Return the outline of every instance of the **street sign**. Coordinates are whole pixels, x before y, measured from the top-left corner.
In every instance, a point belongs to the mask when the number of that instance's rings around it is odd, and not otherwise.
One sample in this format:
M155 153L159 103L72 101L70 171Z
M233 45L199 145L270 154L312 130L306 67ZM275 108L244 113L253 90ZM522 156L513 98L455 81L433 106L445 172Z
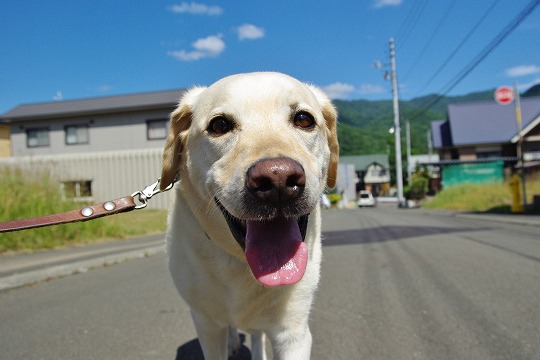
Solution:
M495 101L500 104L503 105L507 105L512 103L514 99L514 92L512 88L513 87L506 86L502 86L498 88L497 88L494 94Z

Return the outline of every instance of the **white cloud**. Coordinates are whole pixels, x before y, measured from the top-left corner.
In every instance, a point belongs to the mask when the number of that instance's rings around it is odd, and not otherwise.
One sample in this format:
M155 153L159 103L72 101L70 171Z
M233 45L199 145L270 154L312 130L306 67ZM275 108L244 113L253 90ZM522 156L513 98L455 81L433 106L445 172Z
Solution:
M245 24L238 27L237 30L239 40L253 40L257 39L262 38L265 36L265 31L264 29L251 24Z
M388 92L388 91L385 87L377 85L369 84L362 84L359 89L359 93L362 94L366 95L371 94L380 94Z
M108 85L105 84L105 85L98 86L97 90L100 92L106 93L111 91L112 90L112 86Z
M198 60L204 58L212 57L216 57L220 55L224 50L226 46L224 41L222 40L223 34L218 34L196 40L192 45L195 50L189 51L182 50L169 52L168 54L180 60L187 61L193 61Z
M211 6L205 4L194 2L183 2L178 5L173 5L169 7L169 10L175 13L185 13L195 15L203 15L218 16L223 13L223 9L220 7L215 5Z
M59 89L53 97L53 100L56 101L62 101L63 99L63 95L61 91Z
M525 76L533 74L538 73L540 72L540 67L539 67L535 65L520 65L522 66L518 66L511 68L507 69L505 72L506 76L511 77L516 77Z
M209 36L205 38L198 39L192 46L199 51L207 53L211 56L216 56L220 54L225 48L225 44L222 39L223 35L218 33L217 35Z
M373 7L376 8L381 8L389 6L397 6L401 4L402 2L402 0L373 0Z
M540 77L538 77L527 83L519 83L518 86L519 91L526 91L533 86L540 84Z
M344 99L348 97L351 93L355 91L355 87L352 85L344 83L338 82L322 87L322 89L327 95L329 97L332 99Z

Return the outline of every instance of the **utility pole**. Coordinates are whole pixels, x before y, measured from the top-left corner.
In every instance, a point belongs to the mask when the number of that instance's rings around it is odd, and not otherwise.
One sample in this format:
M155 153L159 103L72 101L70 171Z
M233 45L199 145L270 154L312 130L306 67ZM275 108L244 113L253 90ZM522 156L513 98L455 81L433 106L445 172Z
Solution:
M514 86L515 102L514 100L515 107L516 121L518 136L518 140L517 153L519 160L521 164L520 172L522 189L522 201L524 209L526 208L527 204L526 185L525 166L523 148L522 123L522 118L520 98L517 81L514 82Z
M398 195L398 204L400 207L404 206L403 183L401 145L401 134L399 113L398 90L397 76L395 54L394 39L390 38L389 44L390 48L391 74L394 118L395 152L396 172L396 179Z
M411 150L410 129L410 124L408 120L406 122L406 149L407 169L407 181L409 186L411 186L412 180L411 158Z
M432 141L431 131L432 130L428 129L427 134L428 153L428 163L431 163L432 161L433 148ZM429 176L430 180L431 178L431 165L428 165L427 168Z

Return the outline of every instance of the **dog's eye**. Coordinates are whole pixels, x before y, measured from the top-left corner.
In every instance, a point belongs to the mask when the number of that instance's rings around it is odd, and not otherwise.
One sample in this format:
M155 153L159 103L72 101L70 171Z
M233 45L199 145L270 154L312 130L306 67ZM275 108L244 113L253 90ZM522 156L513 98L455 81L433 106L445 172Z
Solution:
M297 113L296 113L293 120L295 126L299 127L300 128L308 130L314 128L315 124L315 121L312 115L306 112L302 111Z
M233 128L233 123L224 117L222 116L218 116L210 121L210 123L207 129L208 132L213 135L222 135L232 130Z

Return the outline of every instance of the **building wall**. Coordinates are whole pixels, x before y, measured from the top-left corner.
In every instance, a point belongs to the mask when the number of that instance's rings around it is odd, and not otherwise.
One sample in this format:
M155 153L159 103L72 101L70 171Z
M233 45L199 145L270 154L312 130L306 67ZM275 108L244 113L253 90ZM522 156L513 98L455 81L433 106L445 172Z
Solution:
M338 193L342 194L345 203L356 200L356 184L359 180L356 175L355 169L354 165L350 164L339 164L338 167L336 186Z
M438 154L441 161L442 160L451 160L453 157L452 151L447 149L442 149L444 150L439 150Z
M540 160L540 124L532 129L523 140L523 145L524 157L526 161L535 161Z
M155 181L161 174L163 148L149 149L77 154L28 156L5 158L0 159L0 172L3 167L15 167L27 172L33 176L39 176L40 172L46 171L58 180L60 184L64 184L76 182L91 182L91 196L85 195L84 201L95 203L100 203L130 195ZM167 209L170 193L156 195L149 200L148 208Z
M0 125L0 157L7 157L11 156L11 150L10 131L9 126L5 125Z
M475 147L463 147L458 150L459 152L459 160L475 160L477 159Z
M129 149L163 148L165 144L165 139L153 140L147 140L147 120L168 119L171 108L153 111L142 111L103 115L41 120L34 120L27 122L18 122L11 125L11 138L14 157L27 156L69 154L104 151L115 151ZM66 134L65 127L72 125L88 125L89 142L85 144L76 144L70 145L66 144ZM27 130L32 129L38 129L46 127L49 131L49 146L28 147L27 140Z

